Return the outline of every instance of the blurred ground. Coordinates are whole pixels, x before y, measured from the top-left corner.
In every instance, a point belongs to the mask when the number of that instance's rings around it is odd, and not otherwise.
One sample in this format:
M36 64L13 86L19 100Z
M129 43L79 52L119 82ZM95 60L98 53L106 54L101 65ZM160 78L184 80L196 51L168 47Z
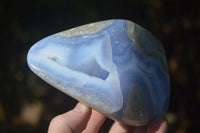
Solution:
M200 48L199 44L200 40L200 2L197 0L137 0L128 1L104 0L99 1L89 0L80 1L70 0L28 0L18 1L0 0L0 80L1 84L0 91L0 133L18 132L23 133L27 132L32 133L42 133L47 132L48 125L50 121L54 116L65 112L71 109L76 103L76 101L55 89L34 75L29 69L26 63L26 54L31 45L43 38L54 33L91 22L115 18L129 19L137 23L150 30L163 44L166 51L169 67L171 79L171 100L169 109L166 115L169 121L169 132L175 133L198 132L200 121ZM108 121L102 128L101 132L106 132L112 121Z

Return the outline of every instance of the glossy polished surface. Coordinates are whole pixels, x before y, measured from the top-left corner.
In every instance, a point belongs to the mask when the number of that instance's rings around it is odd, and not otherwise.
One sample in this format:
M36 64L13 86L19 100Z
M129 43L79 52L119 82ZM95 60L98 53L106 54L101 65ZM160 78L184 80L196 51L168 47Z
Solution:
M55 34L45 38L33 45L28 54L28 64L32 71L49 83L58 89L104 114L112 119L131 125L142 125L151 121L165 112L168 106L169 101L170 87L168 70L164 51L162 46L158 40L149 32L140 26L130 21L124 20L108 20L82 26Z

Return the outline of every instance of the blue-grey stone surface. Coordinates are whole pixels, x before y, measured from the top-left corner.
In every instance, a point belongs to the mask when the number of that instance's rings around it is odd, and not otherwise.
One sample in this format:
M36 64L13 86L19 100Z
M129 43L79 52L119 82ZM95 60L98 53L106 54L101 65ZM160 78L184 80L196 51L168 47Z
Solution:
M140 26L128 20L107 20L86 25L65 31L46 37L32 46L27 57L28 64L32 71L47 82L63 92L69 95L112 119L131 125L141 125L146 124L163 114L164 114L168 107L170 91L170 82L165 54L162 46L160 43L151 33Z

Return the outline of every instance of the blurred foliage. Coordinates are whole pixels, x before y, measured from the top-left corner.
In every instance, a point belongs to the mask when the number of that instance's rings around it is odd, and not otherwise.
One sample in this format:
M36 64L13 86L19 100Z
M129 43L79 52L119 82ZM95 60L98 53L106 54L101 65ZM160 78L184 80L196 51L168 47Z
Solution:
M148 29L163 42L164 47L166 51L171 79L171 100L169 109L166 115L169 120L169 132L180 133L193 132L197 132L200 121L200 54L199 50L200 34L200 2L196 0L144 0L126 0L122 1L110 0L103 0L99 1L89 0L80 1L70 0L29 0L17 1L1 0L0 3L0 61L0 79L1 83L0 94L0 132L3 133L11 132L15 133L20 132L35 132L40 133L47 131L49 121L56 115L71 109L78 102L48 85L33 74L28 68L26 61L26 54L31 45L43 38L54 33L91 22L114 18L120 18L132 20ZM102 132L107 131L109 123L103 125Z

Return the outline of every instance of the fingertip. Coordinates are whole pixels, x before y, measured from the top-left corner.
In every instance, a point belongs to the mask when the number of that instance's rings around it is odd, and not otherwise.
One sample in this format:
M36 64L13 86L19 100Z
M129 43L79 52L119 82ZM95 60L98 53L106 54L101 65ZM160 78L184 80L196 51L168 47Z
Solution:
M148 133L166 133L167 131L168 126L168 122L166 118L167 117L162 116L160 117L155 120L150 124L148 129Z
M61 115L59 115L55 117L51 120L50 125L49 123L48 133L55 133L55 132L59 133L70 132L69 130L71 129L67 128L63 128L66 126L65 122L66 124L65 116L64 118L62 113Z
M86 113L91 113L91 109L87 106L81 103L78 103L74 109L76 111L79 113L79 112Z

